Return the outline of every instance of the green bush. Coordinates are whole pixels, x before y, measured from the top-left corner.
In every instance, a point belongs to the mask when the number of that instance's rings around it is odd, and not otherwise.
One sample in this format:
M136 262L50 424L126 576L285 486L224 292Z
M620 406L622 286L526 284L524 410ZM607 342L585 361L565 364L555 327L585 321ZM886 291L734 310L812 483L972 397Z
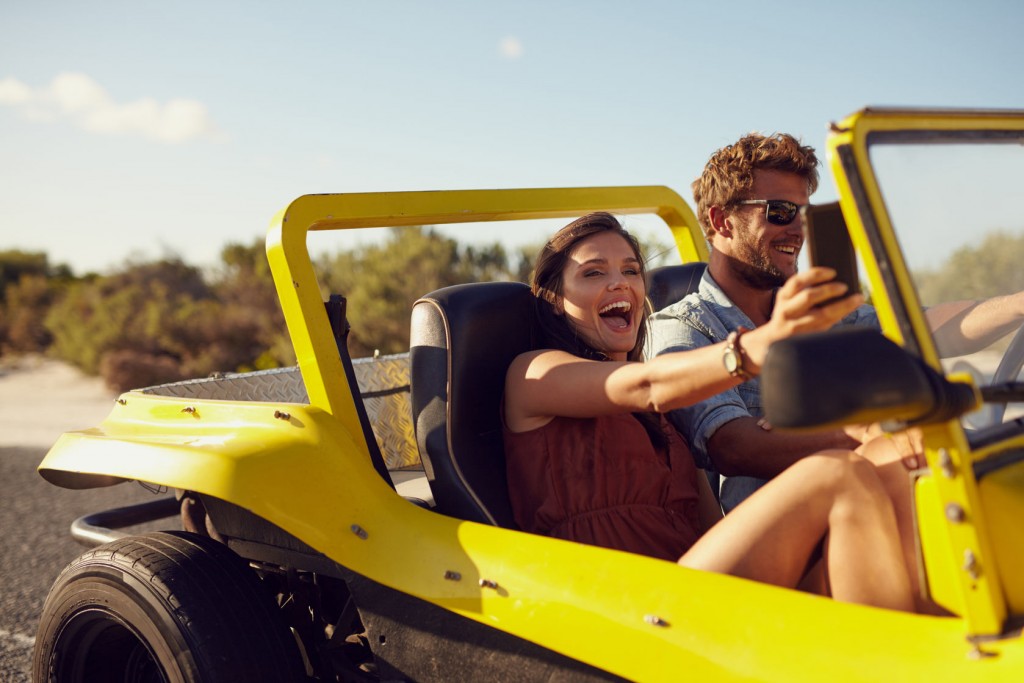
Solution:
M507 256L500 244L479 248L460 248L456 241L428 228L393 229L387 242L360 247L353 251L340 253L319 263L324 293L340 293L348 300L348 317L352 328L349 337L349 350L352 357L371 356L375 351L388 354L408 351L411 308L417 298L438 288L464 282L510 279Z

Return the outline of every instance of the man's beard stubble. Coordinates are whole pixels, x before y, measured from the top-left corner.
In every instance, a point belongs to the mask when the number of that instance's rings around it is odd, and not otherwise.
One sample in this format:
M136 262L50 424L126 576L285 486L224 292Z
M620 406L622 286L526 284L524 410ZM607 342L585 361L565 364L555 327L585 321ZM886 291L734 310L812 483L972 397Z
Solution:
M751 288L763 290L773 290L782 286L788 278L778 267L773 264L767 254L760 251L749 239L747 235L743 235L738 254L731 259L734 271L739 279Z

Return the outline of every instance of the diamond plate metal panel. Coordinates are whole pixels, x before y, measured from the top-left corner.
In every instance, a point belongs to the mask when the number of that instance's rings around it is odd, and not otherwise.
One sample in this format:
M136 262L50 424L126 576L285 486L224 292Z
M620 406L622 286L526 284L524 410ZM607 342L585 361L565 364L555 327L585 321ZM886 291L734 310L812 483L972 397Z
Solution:
M409 353L375 358L357 359L353 361L353 367L366 410L385 461L389 469L397 469L419 466L420 459L415 439L411 410Z
M416 446L411 413L408 353L353 360L353 368L364 405L379 446L389 469L400 469L420 466L420 458ZM298 367L290 367L245 373L229 373L208 378L196 379L144 388L143 393L189 399L294 403L308 404L308 397Z
M291 367L244 373L227 373L205 378L188 380L145 388L140 391L145 393L189 399L299 403L308 403L308 397L298 367Z

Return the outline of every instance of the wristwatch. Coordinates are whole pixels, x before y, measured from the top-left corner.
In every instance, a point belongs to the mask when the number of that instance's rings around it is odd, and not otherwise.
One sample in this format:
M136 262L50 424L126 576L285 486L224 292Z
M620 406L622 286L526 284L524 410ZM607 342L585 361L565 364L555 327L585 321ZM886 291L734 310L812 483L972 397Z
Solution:
M723 364L730 376L740 378L745 381L750 379L754 376L744 368L746 355L741 345L740 340L741 335L749 330L740 326L737 330L733 331L728 335L722 358Z

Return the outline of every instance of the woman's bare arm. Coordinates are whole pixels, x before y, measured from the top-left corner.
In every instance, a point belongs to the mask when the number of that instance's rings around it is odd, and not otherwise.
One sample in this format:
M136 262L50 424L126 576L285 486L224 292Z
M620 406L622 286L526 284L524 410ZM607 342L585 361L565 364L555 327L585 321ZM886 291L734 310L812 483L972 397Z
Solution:
M698 402L738 384L741 380L729 375L721 362L724 342L690 351L663 354L645 363L585 360L564 351L542 350L522 354L513 361L506 376L505 393L505 422L512 431L525 431L543 426L555 416L590 417L624 412L645 411L664 412ZM845 292L845 285L826 283L832 274L828 269L816 268L792 277L781 290L771 322L743 335L742 344L748 359L746 369L754 374L758 373L772 341L796 334L827 329L861 303L862 297L855 295L820 308L814 308L815 304Z

